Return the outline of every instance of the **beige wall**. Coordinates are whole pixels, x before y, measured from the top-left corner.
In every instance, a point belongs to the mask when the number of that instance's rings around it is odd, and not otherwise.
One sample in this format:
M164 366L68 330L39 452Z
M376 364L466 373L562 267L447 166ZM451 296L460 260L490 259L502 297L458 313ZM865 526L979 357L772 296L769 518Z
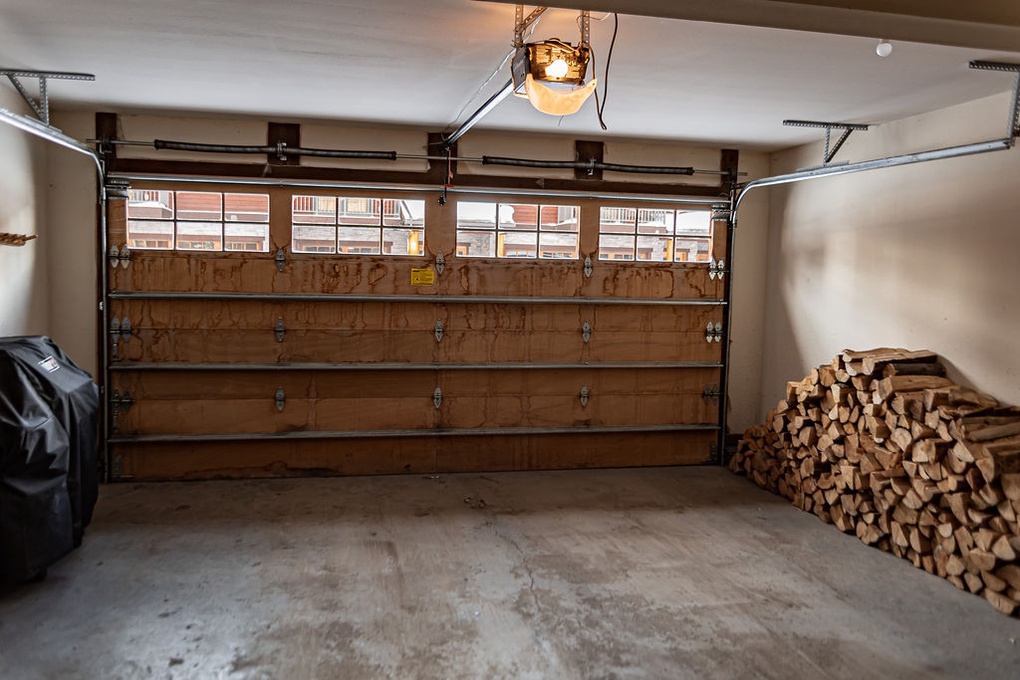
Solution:
M889 346L932 349L942 355L952 378L988 392L1007 403L1020 404L1018 339L1020 335L1020 309L1015 292L1020 288L1020 151L1014 150L816 180L764 190L770 193L769 269L765 329L762 403L766 409L780 400L786 380L802 378L812 367L828 361L841 349ZM835 160L856 161L1004 137L1010 96L1003 95L883 125L855 135ZM810 145L775 155L772 172L781 173L821 163L821 145Z
M0 126L0 149L3 153L0 163L0 232L35 235L39 237L22 247L0 246L0 336L50 334L50 320L47 254L54 244L46 223L46 166L47 162L46 143L24 132L5 124ZM28 107L11 86L0 86L0 107L19 114L28 113Z

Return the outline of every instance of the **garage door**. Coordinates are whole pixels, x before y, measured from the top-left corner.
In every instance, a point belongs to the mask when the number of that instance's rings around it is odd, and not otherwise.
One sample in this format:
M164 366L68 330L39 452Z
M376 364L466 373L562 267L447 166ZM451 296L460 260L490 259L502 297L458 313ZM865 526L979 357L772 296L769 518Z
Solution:
M441 204L433 193L319 187L315 189L151 182L133 185L128 200L109 203L108 374L110 476L114 479L179 479L292 475L415 473L691 464L708 462L718 435L723 284L710 263L724 255L725 229L714 231L709 206L703 203L486 194L454 195Z

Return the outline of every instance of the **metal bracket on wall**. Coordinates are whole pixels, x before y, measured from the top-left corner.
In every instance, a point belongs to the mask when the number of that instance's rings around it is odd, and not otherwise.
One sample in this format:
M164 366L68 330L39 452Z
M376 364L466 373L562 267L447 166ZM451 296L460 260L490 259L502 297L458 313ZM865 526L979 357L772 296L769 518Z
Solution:
M582 385L579 395L579 397L582 408L586 406L589 401L590 397L590 392L587 385Z
M590 321L585 320L582 327L581 331L582 339L585 344L589 343L592 334L593 328L589 322Z
M706 385L702 393L703 400L708 404L713 404L717 405L721 396L721 390L719 385Z
M706 326L706 340L708 343L717 342L721 342L722 338L722 322L714 322L709 321Z
M286 255L283 247L279 247L274 257L278 272L282 273L284 271L284 267L286 263Z
M437 344L441 342L445 332L444 326L441 320L437 320L434 327L434 334Z
M437 253L435 260L435 268L438 275L442 275L445 270L445 258L441 250L440 252Z
M274 397L274 403L276 408L278 412L282 412L285 406L286 402L286 397L285 392L282 386L277 388Z
M108 258L111 268L117 269L118 265L126 269L130 266L132 252L126 244L119 248L115 243L109 247Z
M438 385L434 391L432 397L433 403L435 408L438 409L441 407L443 400L443 393L440 387Z
M826 132L823 165L830 163L843 145L854 131L867 131L871 125L863 124L798 120L787 119L783 121L783 125L795 127L824 128ZM830 147L832 130L842 130L842 136Z
M282 316L280 316L277 321L274 327L275 337L278 342L282 343L284 339L286 331L286 327Z
M722 280L726 272L724 260L718 260L712 259L708 268L710 280L715 280L717 279Z
M123 396L117 389L113 389L109 401L111 412L111 425L114 432L119 432L119 418L120 414L127 414L134 403L129 391L125 390Z
M55 72L20 70L0 70L0 76L7 76L18 92L42 122L48 126L50 125L49 102L47 87L47 79L55 79L89 81L95 81L94 74L70 72ZM39 101L37 103L18 78L38 78Z
M130 339L132 332L132 325L129 319L125 317L122 322L117 316L113 316L109 325L109 333L112 339L112 358L116 360L119 359L119 345L122 338L124 342Z
M585 278L591 278L593 271L594 267L592 259L589 253L585 258L583 266L583 271Z

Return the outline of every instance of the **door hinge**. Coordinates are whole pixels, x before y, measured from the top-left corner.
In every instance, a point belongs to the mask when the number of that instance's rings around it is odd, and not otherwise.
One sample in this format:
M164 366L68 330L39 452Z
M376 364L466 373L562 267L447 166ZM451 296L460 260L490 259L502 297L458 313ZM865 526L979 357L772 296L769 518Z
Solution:
M580 403L583 409L589 401L590 397L590 393L589 389L585 383L581 388L579 395Z
M708 462L715 464L719 464L720 460L718 444L716 443L711 443L709 446L709 453Z
M585 258L583 265L583 271L585 278L591 278L593 271L594 267L592 259L589 253Z
M440 387L438 385L434 391L432 397L433 403L435 408L438 409L441 407L443 400L443 393Z
M714 280L717 279L722 280L726 272L724 260L719 260L717 261L713 259L710 263L708 270L710 279Z
M718 405L721 395L720 385L706 385L702 393L702 397L705 402Z
M108 260L111 267L115 269L120 266L126 270L130 264L132 252L126 244L119 248L116 244L110 246L108 254Z
M278 319L274 327L275 335L277 341L282 343L284 339L286 331L286 327L283 319L281 315Z
M445 270L445 258L442 251L439 251L436 256L435 261L435 268L438 275L442 275Z
M441 342L443 338L445 329L443 324L441 320L437 320L434 327L434 335L437 343Z
M286 262L286 255L283 247L279 247L275 255L274 260L276 264L278 271L282 273L284 269Z
M283 412L286 402L286 397L285 392L282 386L277 388L274 396L274 400L275 406L278 412Z
M112 392L109 401L111 412L111 424L113 432L119 432L119 415L128 413L134 403L129 391L125 390L122 395L115 387Z
M723 333L722 330L723 329L722 322L714 322L708 321L706 328L706 340L708 343L717 342L721 342Z
M130 339L132 332L132 325L130 321L126 316L122 321L117 316L113 316L110 322L108 331L112 340L112 358L119 361L119 345L122 339L125 343Z
M592 334L593 328L589 322L590 321L585 320L582 326L581 333L583 341L585 344L589 343Z

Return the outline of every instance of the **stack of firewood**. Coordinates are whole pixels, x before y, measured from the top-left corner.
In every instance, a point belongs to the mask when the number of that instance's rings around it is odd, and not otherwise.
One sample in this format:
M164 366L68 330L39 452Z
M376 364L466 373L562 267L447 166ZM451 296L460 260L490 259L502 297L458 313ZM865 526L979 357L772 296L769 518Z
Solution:
M915 566L947 579L959 588L984 596L996 609L1010 616L1018 611L1020 595L1020 409L1000 406L995 398L951 382L934 352L884 348L862 352L846 351L799 382L788 382L786 398L767 414L767 423L747 430L729 467L847 533L854 533L861 541L912 561Z

